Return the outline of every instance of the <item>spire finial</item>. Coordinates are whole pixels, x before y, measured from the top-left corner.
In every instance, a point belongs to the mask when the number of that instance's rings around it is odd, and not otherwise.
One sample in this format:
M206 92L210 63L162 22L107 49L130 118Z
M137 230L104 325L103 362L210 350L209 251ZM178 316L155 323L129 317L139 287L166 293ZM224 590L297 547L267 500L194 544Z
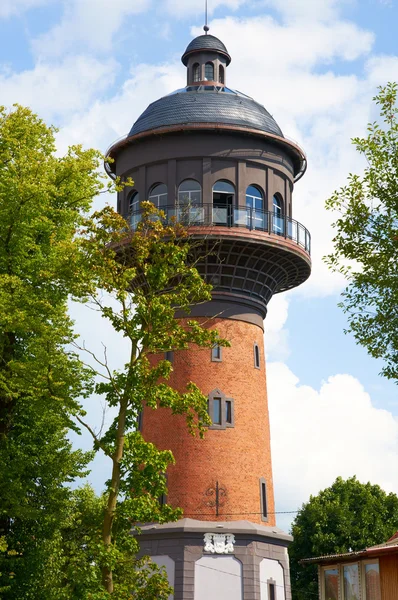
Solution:
M208 23L208 0L205 0L205 25L203 28L205 32L206 36L207 35L209 30Z

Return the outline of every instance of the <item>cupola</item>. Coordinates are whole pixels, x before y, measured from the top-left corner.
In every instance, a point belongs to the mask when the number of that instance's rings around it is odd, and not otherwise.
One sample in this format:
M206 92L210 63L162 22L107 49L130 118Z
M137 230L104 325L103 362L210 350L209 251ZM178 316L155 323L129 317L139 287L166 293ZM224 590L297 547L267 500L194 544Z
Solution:
M214 36L206 34L198 36L189 44L184 53L181 60L187 68L187 85L196 85L205 84L208 82L219 85L225 85L226 81L226 67L231 63L231 58L225 46L219 39Z

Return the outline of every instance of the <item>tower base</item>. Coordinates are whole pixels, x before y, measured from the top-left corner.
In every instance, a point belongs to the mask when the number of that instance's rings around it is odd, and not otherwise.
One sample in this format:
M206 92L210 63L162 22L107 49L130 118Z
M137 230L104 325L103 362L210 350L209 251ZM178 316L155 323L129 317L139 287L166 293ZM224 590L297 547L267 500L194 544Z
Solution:
M248 521L222 522L197 521L187 517L174 523L145 525L141 528L140 541L140 556L148 555L160 566L166 567L170 583L174 589L173 600L291 600L289 561L287 547L293 538L276 527L269 527L255 524Z

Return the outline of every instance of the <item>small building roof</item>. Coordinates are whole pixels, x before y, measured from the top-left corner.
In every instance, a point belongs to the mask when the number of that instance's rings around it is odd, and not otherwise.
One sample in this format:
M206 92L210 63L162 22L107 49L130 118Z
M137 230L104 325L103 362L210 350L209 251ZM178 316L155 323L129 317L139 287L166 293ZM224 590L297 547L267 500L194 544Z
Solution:
M187 47L181 59L184 65L187 66L188 61L188 57L195 52L208 51L212 51L220 53L224 55L227 60L227 66L231 63L231 58L223 42L216 37L212 35L200 35L191 41Z
M305 564L341 562L345 562L359 558L370 558L378 556L382 554L392 554L398 552L398 532L396 532L387 542L369 547L362 550L345 553L320 556L301 560L300 563Z

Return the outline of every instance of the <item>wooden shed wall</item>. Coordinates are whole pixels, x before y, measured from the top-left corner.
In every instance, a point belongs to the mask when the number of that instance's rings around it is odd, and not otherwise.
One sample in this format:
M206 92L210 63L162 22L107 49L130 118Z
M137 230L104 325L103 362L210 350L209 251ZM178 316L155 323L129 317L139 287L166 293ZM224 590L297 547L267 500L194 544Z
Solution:
M381 600L398 600L398 554L394 554L387 556L380 556L379 561L381 585Z

